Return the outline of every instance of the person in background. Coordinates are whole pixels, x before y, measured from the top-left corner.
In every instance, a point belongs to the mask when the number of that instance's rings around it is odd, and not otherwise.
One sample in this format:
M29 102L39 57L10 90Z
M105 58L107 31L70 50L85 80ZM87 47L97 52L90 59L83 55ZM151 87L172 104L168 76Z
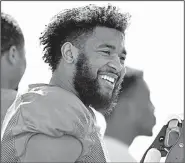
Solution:
M26 67L25 51L24 46L25 43L24 38L22 31L17 22L13 17L7 14L3 13L1 13L1 125L2 123L4 118L8 108L9 108L15 99L16 97L19 83L25 71Z
M43 60L51 66L52 73L52 77L49 84L40 84L30 85L28 92L21 95L11 107L11 114L5 118L3 125L1 137L1 158L2 162L83 162L108 162L106 150L104 147L103 139L105 130L105 126L99 124L100 118L104 118L99 111L100 108L105 110L116 103L121 83L125 73L125 68L124 63L126 58L125 39L125 32L131 15L122 13L117 7L110 5L101 7L94 5L87 5L89 6L68 9L56 15L46 27L40 38L41 43L44 47L44 53Z
M127 67L126 72L119 97L118 102L114 111L110 117L106 117L107 123L107 127L104 140L109 154L111 162L137 162L130 154L128 150L129 147L137 136L145 135L146 136L153 136L152 130L156 122L156 119L154 115L154 107L150 99L150 92L148 87L143 77L143 73L142 71Z

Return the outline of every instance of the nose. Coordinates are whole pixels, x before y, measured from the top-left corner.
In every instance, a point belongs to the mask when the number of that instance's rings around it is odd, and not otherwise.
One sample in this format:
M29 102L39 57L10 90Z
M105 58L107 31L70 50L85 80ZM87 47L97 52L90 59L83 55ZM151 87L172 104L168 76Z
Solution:
M124 67L123 63L122 65L119 58L120 57L116 57L116 59L113 59L115 60L110 62L107 64L117 72L115 73L117 73L121 72Z
M151 102L151 107L150 107L152 112L154 113L155 111L155 107Z

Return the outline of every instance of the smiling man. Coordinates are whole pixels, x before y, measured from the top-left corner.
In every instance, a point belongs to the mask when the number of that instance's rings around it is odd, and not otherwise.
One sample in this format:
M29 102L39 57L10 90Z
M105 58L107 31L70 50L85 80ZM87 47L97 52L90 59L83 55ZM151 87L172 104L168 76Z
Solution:
M101 121L105 122L98 109L100 108L105 111L117 102L117 97L124 74L124 63L126 55L125 45L125 31L128 25L128 21L130 17L128 14L122 14L115 6L100 7L94 5L66 10L56 15L48 25L40 38L41 43L44 47L44 53L43 60L48 63L52 70L52 76L50 84L41 84L31 85L29 91L19 97L11 108L12 114L6 117L2 132L2 161L5 162L107 162L108 160L104 147L103 138L106 124L100 124Z

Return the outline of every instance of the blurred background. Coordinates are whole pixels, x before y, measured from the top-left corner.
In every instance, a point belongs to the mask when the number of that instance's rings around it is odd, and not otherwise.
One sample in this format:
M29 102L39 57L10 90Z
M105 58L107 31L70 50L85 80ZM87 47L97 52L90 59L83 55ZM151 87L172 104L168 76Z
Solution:
M168 118L175 114L175 115L184 114L184 108L183 95L184 89L184 37L184 7L183 2L174 2L170 1L166 2L153 1L149 2L129 2L125 1L115 2L108 2L120 7L123 12L128 12L132 15L131 24L127 31L126 38L126 47L128 54L126 62L126 65L131 67L140 69L144 71L144 77L149 86L151 93L151 99L156 108L156 113L157 123L154 129L154 133L153 137L137 137L132 144L129 150L136 160L140 160L143 154L152 142ZM101 5L107 3L102 1L97 2L89 1L84 2L68 1L70 2L65 1L61 2L57 1L53 2L46 1L41 2L37 1L28 2L18 1L1 2L1 11L2 11L11 15L17 20L22 30L25 37L26 48L27 68L19 86L19 91L20 93L26 89L29 84L36 83L48 83L51 76L51 72L46 64L42 60L42 49L39 44L39 37L44 28L48 23L51 17L63 9L75 7L88 4L97 4Z

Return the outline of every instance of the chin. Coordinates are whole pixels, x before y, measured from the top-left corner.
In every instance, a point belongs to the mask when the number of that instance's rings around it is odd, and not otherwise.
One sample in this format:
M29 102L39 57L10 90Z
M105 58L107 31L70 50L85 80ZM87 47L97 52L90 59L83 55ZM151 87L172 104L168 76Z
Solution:
M142 135L149 136L153 136L153 131L149 131L145 132L146 133Z
M150 127L150 129L142 128L144 129L140 130L141 131L140 134L142 136L153 136L153 132Z
M110 101L112 97L112 94L105 93L101 93L101 97L104 99L107 99L107 101Z
M113 93L113 91L108 89L100 88L99 93L100 93L102 97L109 98L111 98Z
M149 136L153 136L153 132L152 131L147 135Z
M111 92L108 90L100 89L98 92L100 96L104 99L111 100L112 96L112 92Z

